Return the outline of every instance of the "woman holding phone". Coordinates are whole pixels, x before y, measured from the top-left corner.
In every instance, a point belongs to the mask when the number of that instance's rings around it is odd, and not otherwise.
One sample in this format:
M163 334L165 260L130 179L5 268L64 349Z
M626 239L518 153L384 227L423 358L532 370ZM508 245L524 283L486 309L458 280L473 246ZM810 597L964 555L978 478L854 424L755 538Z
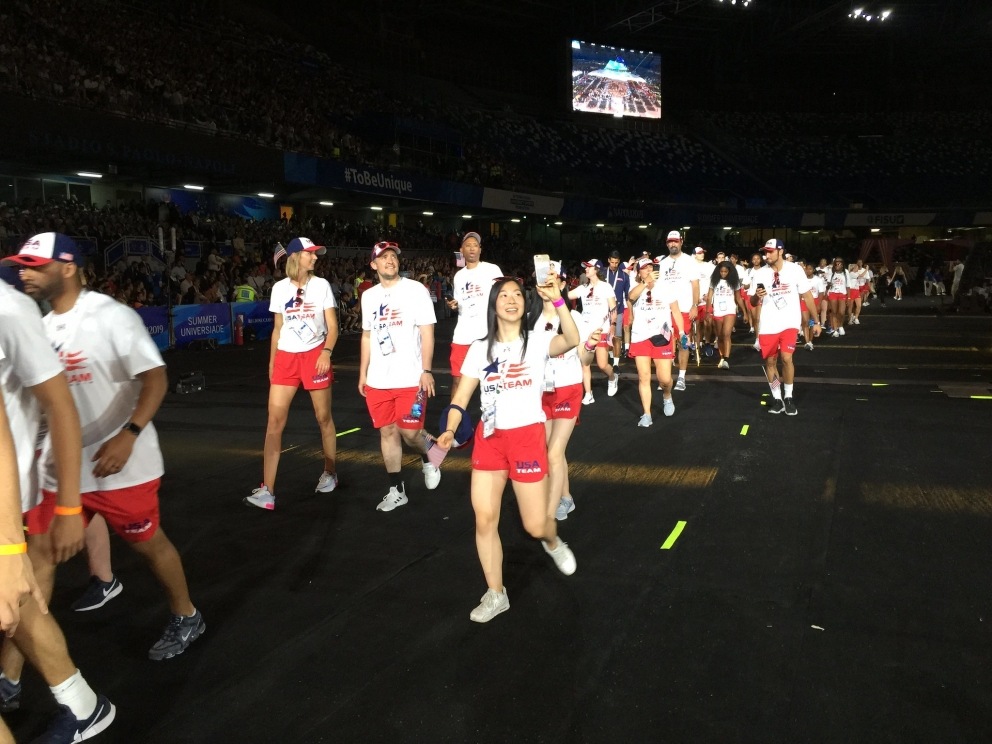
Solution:
M450 448L461 420L460 409L465 409L477 387L481 387L481 417L476 429L472 459L471 496L476 522L476 545L488 587L480 603L470 614L471 621L484 623L510 608L502 571L503 554L498 528L502 497L507 479L511 480L525 530L539 541L563 574L570 575L577 569L574 555L557 533L556 520L549 514L548 461L542 400L548 358L564 354L579 344L579 332L556 282L551 280L535 289L541 298L553 304L562 332L529 331L523 283L521 279L504 277L494 282L488 297L486 337L472 343L462 365L461 375L447 420L448 429L438 438L438 446Z

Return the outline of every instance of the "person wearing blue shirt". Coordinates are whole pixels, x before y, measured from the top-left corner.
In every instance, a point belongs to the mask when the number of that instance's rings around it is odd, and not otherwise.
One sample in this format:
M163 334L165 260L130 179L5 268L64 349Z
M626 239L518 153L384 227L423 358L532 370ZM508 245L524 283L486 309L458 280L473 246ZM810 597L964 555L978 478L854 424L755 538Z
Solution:
M630 288L630 277L625 268L620 265L620 253L615 249L609 256L605 280L613 289L616 297L617 307L612 352L614 369L618 369L622 350L625 355L630 342L630 316L627 299Z

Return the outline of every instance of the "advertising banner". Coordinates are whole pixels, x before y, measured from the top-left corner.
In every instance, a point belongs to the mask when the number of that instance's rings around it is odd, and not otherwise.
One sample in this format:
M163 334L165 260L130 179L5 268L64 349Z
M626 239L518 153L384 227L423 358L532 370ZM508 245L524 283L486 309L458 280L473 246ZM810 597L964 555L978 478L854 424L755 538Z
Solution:
M269 305L268 301L233 303L231 309L232 327L237 323L238 317L242 315L243 327L245 331L250 329L254 335L254 340L261 341L271 338L274 324L273 314L269 310Z
M136 309L151 337L160 351L166 350L170 343L168 308L161 306L146 306Z
M212 304L178 305L173 308L173 325L176 348L183 348L196 341L213 340L218 344L230 344L232 340L232 333L230 307L225 303L216 303Z
M514 212L530 213L556 216L560 214L564 205L564 198L538 195L490 188L485 188L483 193L482 206L486 208L497 209Z

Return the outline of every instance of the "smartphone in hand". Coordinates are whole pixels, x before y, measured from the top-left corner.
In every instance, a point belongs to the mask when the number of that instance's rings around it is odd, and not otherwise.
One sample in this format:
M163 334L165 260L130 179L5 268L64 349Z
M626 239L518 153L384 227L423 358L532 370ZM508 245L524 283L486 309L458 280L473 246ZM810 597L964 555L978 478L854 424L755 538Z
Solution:
M550 258L548 254L538 254L533 257L535 274L536 286L542 286L547 282L551 271Z

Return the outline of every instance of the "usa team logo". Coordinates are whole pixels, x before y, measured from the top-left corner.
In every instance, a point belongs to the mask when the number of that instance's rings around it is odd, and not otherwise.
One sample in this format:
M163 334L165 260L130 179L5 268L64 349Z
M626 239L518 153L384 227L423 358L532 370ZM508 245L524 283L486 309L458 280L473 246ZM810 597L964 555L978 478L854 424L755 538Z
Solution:
M64 351L60 349L58 353L59 359L63 366L65 374L70 385L80 383L87 383L92 382L92 373L88 370L87 359L82 351L72 352Z
M485 369L486 376L485 380L487 390L523 388L530 387L533 383L529 370L529 366L526 362L510 363L505 363L505 371L500 375L499 370L502 363L497 359Z
M378 312L374 314L373 320L373 324L377 324L381 327L401 325L403 321L401 309L390 309L387 304L381 304L378 309Z
M539 461L519 460L515 461L516 471L519 474L542 474L543 472Z
M554 408L554 413L570 413L572 409L571 401L560 401Z

